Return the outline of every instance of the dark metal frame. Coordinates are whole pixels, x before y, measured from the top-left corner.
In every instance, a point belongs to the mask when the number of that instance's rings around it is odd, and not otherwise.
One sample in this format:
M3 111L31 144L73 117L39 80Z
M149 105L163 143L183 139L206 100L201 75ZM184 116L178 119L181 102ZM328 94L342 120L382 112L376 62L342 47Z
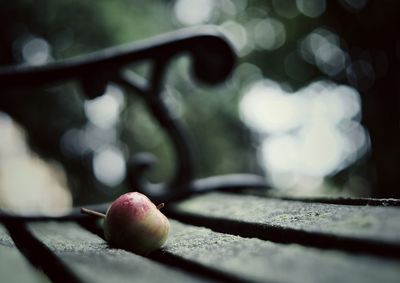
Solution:
M161 202L172 201L186 197L192 194L214 190L256 187L261 188L267 188L264 179L260 176L248 174L237 174L218 176L195 180L193 171L190 147L179 121L172 115L162 99L164 79L168 64L176 55L185 54L190 56L193 63L192 68L194 77L202 82L213 85L224 81L230 74L234 67L236 56L232 47L222 33L215 27L204 27L177 31L163 35L138 43L109 49L89 55L43 66L26 66L12 67L0 69L0 89L11 90L45 86L50 84L61 83L70 80L79 80L88 98L93 98L103 94L108 83L112 82L124 87L127 91L139 95L144 101L149 110L169 137L175 150L176 162L175 174L171 180L164 184L152 184L144 178L144 174L151 166L153 161L143 155L136 156L128 165L128 180L133 188L147 195L155 202ZM150 77L147 81L133 73L122 69L128 65L141 61L148 61L152 68ZM27 220L41 220L49 218L42 216L13 216L0 211L0 220L10 219L16 217ZM78 216L76 211L69 216L56 218L60 220ZM96 208L103 212L106 208L106 204Z

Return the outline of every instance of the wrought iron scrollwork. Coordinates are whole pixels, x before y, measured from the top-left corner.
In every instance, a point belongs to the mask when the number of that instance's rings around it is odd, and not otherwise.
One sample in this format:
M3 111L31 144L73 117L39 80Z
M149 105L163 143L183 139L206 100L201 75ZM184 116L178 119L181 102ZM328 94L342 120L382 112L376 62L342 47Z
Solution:
M158 122L168 136L175 151L176 163L175 173L171 180L162 184L152 184L146 180L145 176L146 171L151 168L154 161L149 155L137 155L128 163L128 180L134 189L144 193L157 202L172 201L196 193L225 188L266 187L264 180L261 176L246 174L236 174L211 177L203 179L194 179L195 175L193 170L190 146L183 130L178 120L172 115L162 100L164 80L168 65L176 55L187 54L192 58L192 72L195 78L207 84L217 84L225 80L233 70L236 58L234 50L218 28L212 27L181 30L156 37L142 42L109 49L89 55L43 66L31 66L13 67L0 69L0 89L6 89L29 88L64 82L70 80L79 80L88 98L93 98L103 94L108 83L113 82L123 87L129 92L140 96L144 101L148 109ZM141 61L147 61L152 67L150 77L147 81L133 73L123 70L125 66Z

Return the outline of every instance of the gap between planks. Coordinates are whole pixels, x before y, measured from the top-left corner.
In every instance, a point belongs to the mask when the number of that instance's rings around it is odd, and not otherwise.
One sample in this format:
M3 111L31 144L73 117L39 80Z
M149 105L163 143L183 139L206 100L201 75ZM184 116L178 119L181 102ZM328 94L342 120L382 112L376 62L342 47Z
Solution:
M171 220L172 233L165 247L149 256L149 260L158 261L165 267L169 268L163 272L170 273L179 269L173 276L182 275L182 270L194 277L203 278L207 282L213 281L222 282L306 282L310 283L329 282L335 282L339 279L350 282L396 282L399 275L400 262L363 256L347 255L345 253L326 251L295 245L283 245L257 239L248 239L230 235L213 232L208 229L184 224ZM146 259L121 250L108 248L103 240L71 223L38 223L30 225L34 235L55 252L57 256L82 276L89 271L90 275L103 280L92 282L108 282L107 274L115 272L116 265L132 275L136 274ZM117 282L127 282L116 276ZM163 275L162 279L172 278ZM87 275L84 281L89 281ZM95 274L96 269L100 275ZM315 267L315 271L309 272ZM103 234L98 230L98 234Z
M281 200L288 201L299 201L307 203L337 204L341 205L364 206L374 206L391 207L395 207L400 208L400 199L390 198L368 198L346 197L335 197L323 196L319 197L297 196L292 196L284 195L277 190L270 188L269 190L251 189L241 189L243 190L228 189L219 192L229 194L244 195L242 194L256 196L261 198Z
M65 265L62 262L51 250L29 231L25 223L17 222L8 222L4 224L8 231L10 236L18 249L32 265L40 270L53 282L60 282L83 283L80 278Z
M256 238L281 243L293 243L325 249L336 249L354 253L367 254L400 259L400 212L397 208L352 206L348 205L320 204L304 202L262 198L254 196L242 196L226 193L209 193L211 194L196 197L174 205L167 206L166 212L168 216L187 224L207 227L217 232L236 235L248 238ZM389 213L390 219L385 219L385 212ZM359 218L359 224L355 221L357 214ZM382 234L389 234L386 238ZM275 221L280 218L284 221ZM267 208L272 205L277 207L273 207Z
M208 280L212 280L216 282L230 282L235 283L246 282L250 283L254 281L243 279L245 278L239 278L236 276L207 267L192 260L188 260L169 252L165 250L158 250L149 254L147 257L157 262L175 269L181 270L186 273L187 272ZM81 227L96 235L104 240L105 240L102 227L98 221L88 221L79 223Z

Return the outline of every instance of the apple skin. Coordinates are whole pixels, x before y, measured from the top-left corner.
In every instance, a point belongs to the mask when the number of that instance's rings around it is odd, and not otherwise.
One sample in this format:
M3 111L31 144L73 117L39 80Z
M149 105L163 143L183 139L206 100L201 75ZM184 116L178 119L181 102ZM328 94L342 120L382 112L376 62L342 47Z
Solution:
M168 220L152 202L143 194L136 192L131 192L123 195L116 199L107 210L104 226L104 231L105 237L111 246L128 250L138 254L145 255L161 247L165 243L168 236L170 224Z

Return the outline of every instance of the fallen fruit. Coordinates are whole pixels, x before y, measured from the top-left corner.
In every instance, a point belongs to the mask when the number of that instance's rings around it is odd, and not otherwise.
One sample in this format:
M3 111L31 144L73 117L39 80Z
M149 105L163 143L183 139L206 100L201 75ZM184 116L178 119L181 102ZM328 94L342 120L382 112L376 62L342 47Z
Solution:
M82 207L81 212L87 214L98 217L103 217L105 221L104 224L104 236L111 246L128 250L140 254L146 254L161 247L165 242L168 236L169 228L169 220L159 211L163 206L163 204L157 206L153 203L143 194L136 192L131 192L121 196L114 201L108 209L105 215Z

